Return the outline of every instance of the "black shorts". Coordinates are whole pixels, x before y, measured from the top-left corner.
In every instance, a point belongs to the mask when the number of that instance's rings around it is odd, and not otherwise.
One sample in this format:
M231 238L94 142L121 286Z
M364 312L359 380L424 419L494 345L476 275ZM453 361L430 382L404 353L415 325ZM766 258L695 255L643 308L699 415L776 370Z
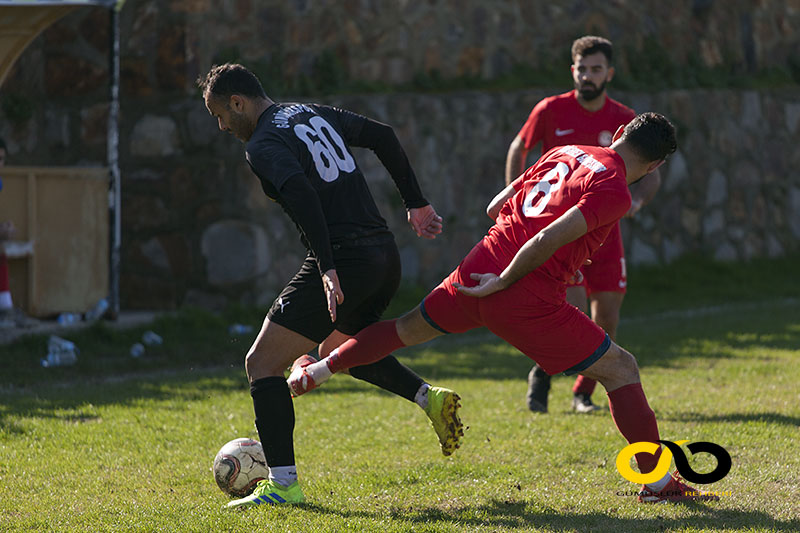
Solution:
M334 246L333 257L344 297L344 302L337 306L337 319L335 323L331 322L320 274L315 261L312 257L307 257L301 268L276 299L268 313L269 320L319 343L329 336L334 329L349 335L354 335L367 326L379 320L398 288L401 276L401 265L399 253L392 235L387 235L376 240L385 241L368 245L344 245Z

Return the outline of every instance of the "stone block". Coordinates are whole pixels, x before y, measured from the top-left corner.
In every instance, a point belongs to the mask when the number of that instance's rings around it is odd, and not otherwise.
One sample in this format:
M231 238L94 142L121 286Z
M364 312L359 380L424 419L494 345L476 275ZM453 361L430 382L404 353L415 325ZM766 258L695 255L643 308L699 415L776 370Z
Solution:
M737 249L727 242L723 242L715 247L714 259L718 261L734 261L738 259Z
M712 171L710 176L706 193L706 206L709 207L717 206L725 204L727 200L727 179L725 175L717 169Z
M219 137L220 133L217 120L209 114L200 101L197 106L187 112L186 119L188 128L189 139L192 144L198 146L209 146Z
M403 280L414 282L418 281L420 270L420 256L418 250L413 246L405 246L400 249L400 253L402 268L402 276Z
M688 176L688 166L685 158L679 149L674 154L670 156L666 164L666 177L664 187L667 192L674 192L682 182L686 180Z
M237 220L223 220L213 224L204 230L201 240L201 250L206 262L207 279L210 284L217 286L223 286L247 281L266 272L270 265L270 256L268 246L269 240L263 228L248 222Z
M640 265L659 264L659 259L656 250L651 246L638 238L634 237L629 255L629 260L632 265Z
M662 255L666 263L671 263L685 252L683 245L678 239L667 239L669 238L663 240L662 245Z
M174 120L170 117L147 114L140 118L135 125L131 134L130 145L131 154L135 156L153 157L173 155L179 153L179 142L177 126Z
M108 136L108 117L109 107L108 103L104 102L82 109L80 114L81 120L81 141L91 145L106 144Z
M785 110L785 119L786 127L789 131L789 133L793 135L797 133L800 122L800 103L787 102L789 103L784 104Z
M133 231L155 229L167 223L170 218L171 208L166 205L164 198L150 194L146 195L142 194L126 194L123 187L122 210L122 225L126 230Z
M761 102L759 93L755 91L745 91L741 97L741 107L739 123L743 126L749 129L760 129L763 125L764 120L761 106Z
M181 302L181 306L196 307L213 311L222 311L226 306L228 302L228 298L223 294L196 289L189 289Z
M796 187L791 187L789 190L789 207L787 211L790 215L789 225L791 231L795 238L800 239L800 188Z
M681 226L691 238L699 237L701 228L700 213L696 210L688 208L683 208L681 211Z
M725 224L725 220L723 212L721 209L717 208L712 210L703 220L703 233L705 240L709 241L714 235L723 230Z
M771 258L775 258L780 257L785 255L785 250L781 243L772 233L767 236L767 255Z
M157 269L169 272L170 268L169 258L160 242L157 238L152 238L141 245L141 252L149 261Z

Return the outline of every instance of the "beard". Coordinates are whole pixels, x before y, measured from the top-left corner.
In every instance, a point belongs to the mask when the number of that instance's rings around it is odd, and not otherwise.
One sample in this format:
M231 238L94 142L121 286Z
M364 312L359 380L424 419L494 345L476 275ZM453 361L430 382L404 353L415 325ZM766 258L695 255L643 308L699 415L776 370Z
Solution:
M247 117L244 113L237 113L228 106L228 110L231 112L229 116L229 123L228 125L231 133L238 139L243 142L247 142L252 134L252 127Z
M599 88L588 82L581 86L580 87L576 86L576 90L577 90L581 98L586 101L590 101L594 100L603 94L607 82L604 81Z

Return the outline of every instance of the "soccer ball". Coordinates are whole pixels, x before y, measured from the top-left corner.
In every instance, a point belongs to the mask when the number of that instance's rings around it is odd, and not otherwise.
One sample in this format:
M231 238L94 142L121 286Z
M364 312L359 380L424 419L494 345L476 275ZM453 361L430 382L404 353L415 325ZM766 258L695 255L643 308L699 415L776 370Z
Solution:
M259 481L268 477L269 472L262 446L260 442L247 438L237 438L225 444L219 451L214 460L212 469L216 483L224 493L237 497L244 497L251 493Z

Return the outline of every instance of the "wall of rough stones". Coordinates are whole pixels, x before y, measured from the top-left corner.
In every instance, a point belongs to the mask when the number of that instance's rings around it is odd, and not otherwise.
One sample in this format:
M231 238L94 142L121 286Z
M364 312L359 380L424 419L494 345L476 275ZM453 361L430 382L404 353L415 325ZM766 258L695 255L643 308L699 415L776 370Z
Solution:
M759 89L665 89L657 65L639 65L658 42L662 61L725 68L746 77L764 69L791 69L800 31L800 1L579 1L552 2L452 0L406 1L351 0L327 1L176 0L164 2L127 0L121 14L122 62L121 162L123 182L122 306L171 308L188 303L214 307L233 301L267 305L304 257L295 229L277 205L267 200L243 160L241 143L217 131L193 84L213 63L236 57L267 76L266 87L318 88L322 80L354 80L400 87L434 71L443 79L466 75L489 80L514 73L515 65L526 64L554 74L545 88L505 90L360 93L310 98L363 113L394 125L430 201L445 218L445 233L435 241L420 241L406 227L401 203L390 180L372 153L356 150L382 211L398 238L407 282L432 285L448 273L491 224L483 209L502 186L504 159L509 144L533 106L543 96L570 89L568 49L573 38L588 32L605 34L617 43L619 72L647 67L654 77L651 90L611 91L612 96L639 111L656 110L670 116L679 127L680 148L663 169L664 184L655 201L623 227L629 263L667 263L686 253L699 253L725 260L781 255L800 250L800 151L796 150L800 125L800 92L797 85ZM104 165L106 136L108 13L88 7L75 12L49 29L29 47L0 91L0 134L8 141L11 163L42 165ZM301 95L272 93L277 100L309 100ZM335 61L336 70L323 70L320 58Z

